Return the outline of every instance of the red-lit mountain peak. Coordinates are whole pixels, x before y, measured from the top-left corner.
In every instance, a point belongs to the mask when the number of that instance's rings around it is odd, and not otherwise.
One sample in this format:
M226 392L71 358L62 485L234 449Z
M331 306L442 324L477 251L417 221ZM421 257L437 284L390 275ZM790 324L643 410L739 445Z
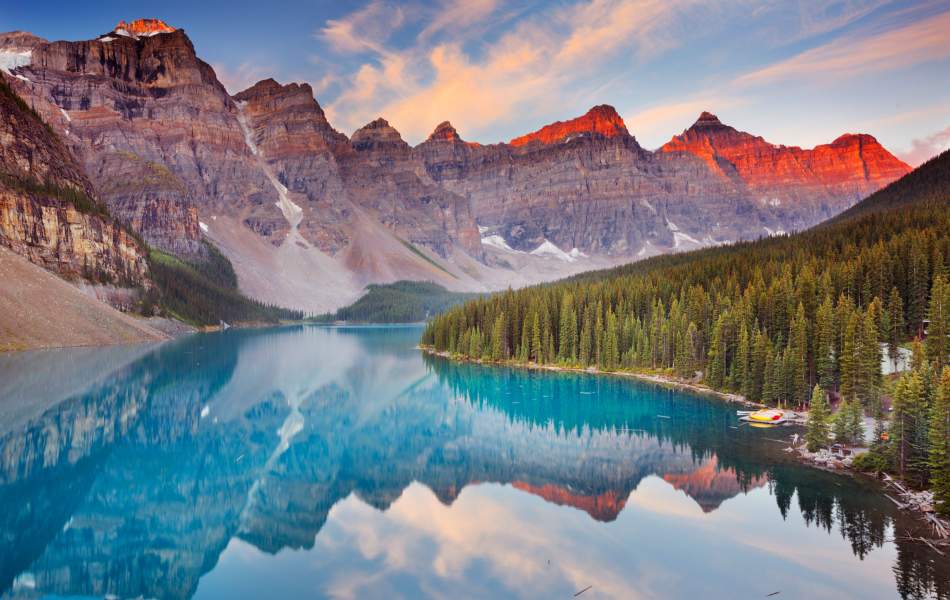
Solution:
M170 33L177 30L160 19L152 18L144 18L128 22L122 20L115 26L114 31L120 34L125 33L133 37L147 37L162 33Z
M444 121L438 125L428 138L431 141L462 141L457 131L450 122Z
M509 143L513 146L522 146L535 142L543 144L550 144L565 141L573 136L585 134L597 134L608 138L629 135L622 118L612 106L606 105L600 105L592 108L583 116L567 121L560 121L547 125L532 133L512 139Z

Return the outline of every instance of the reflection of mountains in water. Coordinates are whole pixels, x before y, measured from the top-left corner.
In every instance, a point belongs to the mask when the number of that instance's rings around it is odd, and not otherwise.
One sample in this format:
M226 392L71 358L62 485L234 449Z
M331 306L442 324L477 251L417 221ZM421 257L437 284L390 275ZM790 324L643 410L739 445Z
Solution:
M875 497L828 484L827 476L791 466L768 469L774 451L748 432L729 429L735 418L730 407L616 379L530 373L427 360L401 349L411 345L417 330L341 331L297 327L277 332L237 331L176 341L130 363L104 362L101 377L83 379L83 387L18 428L0 435L0 588L28 595L34 583L36 592L157 597L189 597L235 535L267 552L312 546L333 505L353 493L375 508L386 510L414 480L424 483L447 505L467 486L477 482L502 482L557 504L575 507L602 521L613 521L643 477L659 475L695 500L707 512L725 500L769 481L783 514L796 492L807 518L828 528L837 522L861 554L882 543L890 519Z

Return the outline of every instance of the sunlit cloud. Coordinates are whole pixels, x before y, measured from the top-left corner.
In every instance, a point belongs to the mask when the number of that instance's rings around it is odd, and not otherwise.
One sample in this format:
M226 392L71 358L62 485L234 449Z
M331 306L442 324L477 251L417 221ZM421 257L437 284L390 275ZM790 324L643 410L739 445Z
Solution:
M900 158L912 166L917 166L946 150L950 149L950 126L926 137L912 140L910 149L899 154Z
M394 32L398 30L406 21L406 8L397 4L375 0L363 8L342 19L327 21L326 25L317 32L317 36L323 39L331 49L341 53L354 53L370 51L382 54L386 53L384 44Z
M373 48L354 33L356 21L364 24L369 15L383 15L379 8L361 10L357 16L331 24L336 46L349 49L372 49L377 56L360 66L352 83L329 107L330 114L350 131L378 116L384 116L411 141L423 139L441 120L449 119L463 132L478 134L487 126L513 119L519 106L542 107L553 98L565 99L565 90L584 88L580 84L621 53L639 61L676 45L683 8L695 4L692 0L637 2L626 0L593 0L522 20L474 57L459 40L427 44L427 37L442 27L445 14L464 14L453 22L453 33L464 40L465 30L491 14L495 3L483 2L462 9L450 3L418 37L418 43L399 51L381 47Z
M878 33L851 35L801 53L791 58L746 74L735 81L739 85L763 85L792 80L819 80L836 82L846 78L908 67L916 64L950 58L950 46L947 42L947 33L950 29L950 11L902 27Z
M496 0L443 0L428 3L373 0L354 11L325 22L314 34L326 51L308 54L318 72L316 89L334 126L349 134L377 117L384 117L412 144L423 141L439 122L449 119L464 139L486 143L505 141L553 121L578 116L597 103L618 106L630 130L647 147L656 147L691 124L702 109L720 113L726 123L755 123L755 133L771 134L775 143L809 145L835 137L841 131L819 131L844 107L840 99L810 107L812 128L769 127L773 112L787 100L783 86L821 83L829 94L845 95L844 87L885 74L893 77L922 64L939 74L950 54L944 32L950 30L950 13L938 3L917 2L901 7L879 0L815 0L801 3L736 1L660 0L565 0L557 3L527 2L515 6ZM904 112L920 108L895 98L900 86L868 99L860 122L851 110L840 119L847 130L883 119L899 105ZM907 146L928 129L929 117L919 117L912 131L891 127L891 144ZM762 50L753 54L738 49L750 47ZM930 102L947 101L937 93Z

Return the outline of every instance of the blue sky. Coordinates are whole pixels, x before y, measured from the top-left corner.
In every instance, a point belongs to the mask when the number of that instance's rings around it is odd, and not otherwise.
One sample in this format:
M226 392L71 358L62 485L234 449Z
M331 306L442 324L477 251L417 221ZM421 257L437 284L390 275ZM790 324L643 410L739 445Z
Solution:
M725 122L778 143L810 147L849 132L868 132L913 164L950 145L950 1L888 2L881 0L724 0L575 0L508 2L501 0L447 0L423 2L290 0L213 2L166 0L160 3L101 1L81 4L48 0L39 10L24 1L6 6L0 15L0 30L24 29L49 39L87 39L110 30L120 18L157 17L187 31L202 58L211 63L232 93L264 78L309 82L334 126L348 134L378 116L386 117L412 144L422 140L441 120L451 120L464 139L486 143L504 141L554 120L571 118L602 102L615 106L641 144L653 149L690 125L702 110L714 111Z

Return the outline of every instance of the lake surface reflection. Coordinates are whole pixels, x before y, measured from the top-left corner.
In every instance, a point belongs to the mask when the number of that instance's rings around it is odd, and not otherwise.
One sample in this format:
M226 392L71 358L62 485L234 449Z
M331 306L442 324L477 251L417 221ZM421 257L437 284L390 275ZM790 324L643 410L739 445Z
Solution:
M896 512L874 485L802 467L787 459L776 432L737 427L735 406L622 378L490 368L425 357L413 348L421 329L289 327L198 335L156 346L35 352L0 356L0 590L5 597L92 596L175 598L456 598L509 597L588 598L757 598L780 591L783 598L950 598L950 567L946 558L904 540L921 526Z

